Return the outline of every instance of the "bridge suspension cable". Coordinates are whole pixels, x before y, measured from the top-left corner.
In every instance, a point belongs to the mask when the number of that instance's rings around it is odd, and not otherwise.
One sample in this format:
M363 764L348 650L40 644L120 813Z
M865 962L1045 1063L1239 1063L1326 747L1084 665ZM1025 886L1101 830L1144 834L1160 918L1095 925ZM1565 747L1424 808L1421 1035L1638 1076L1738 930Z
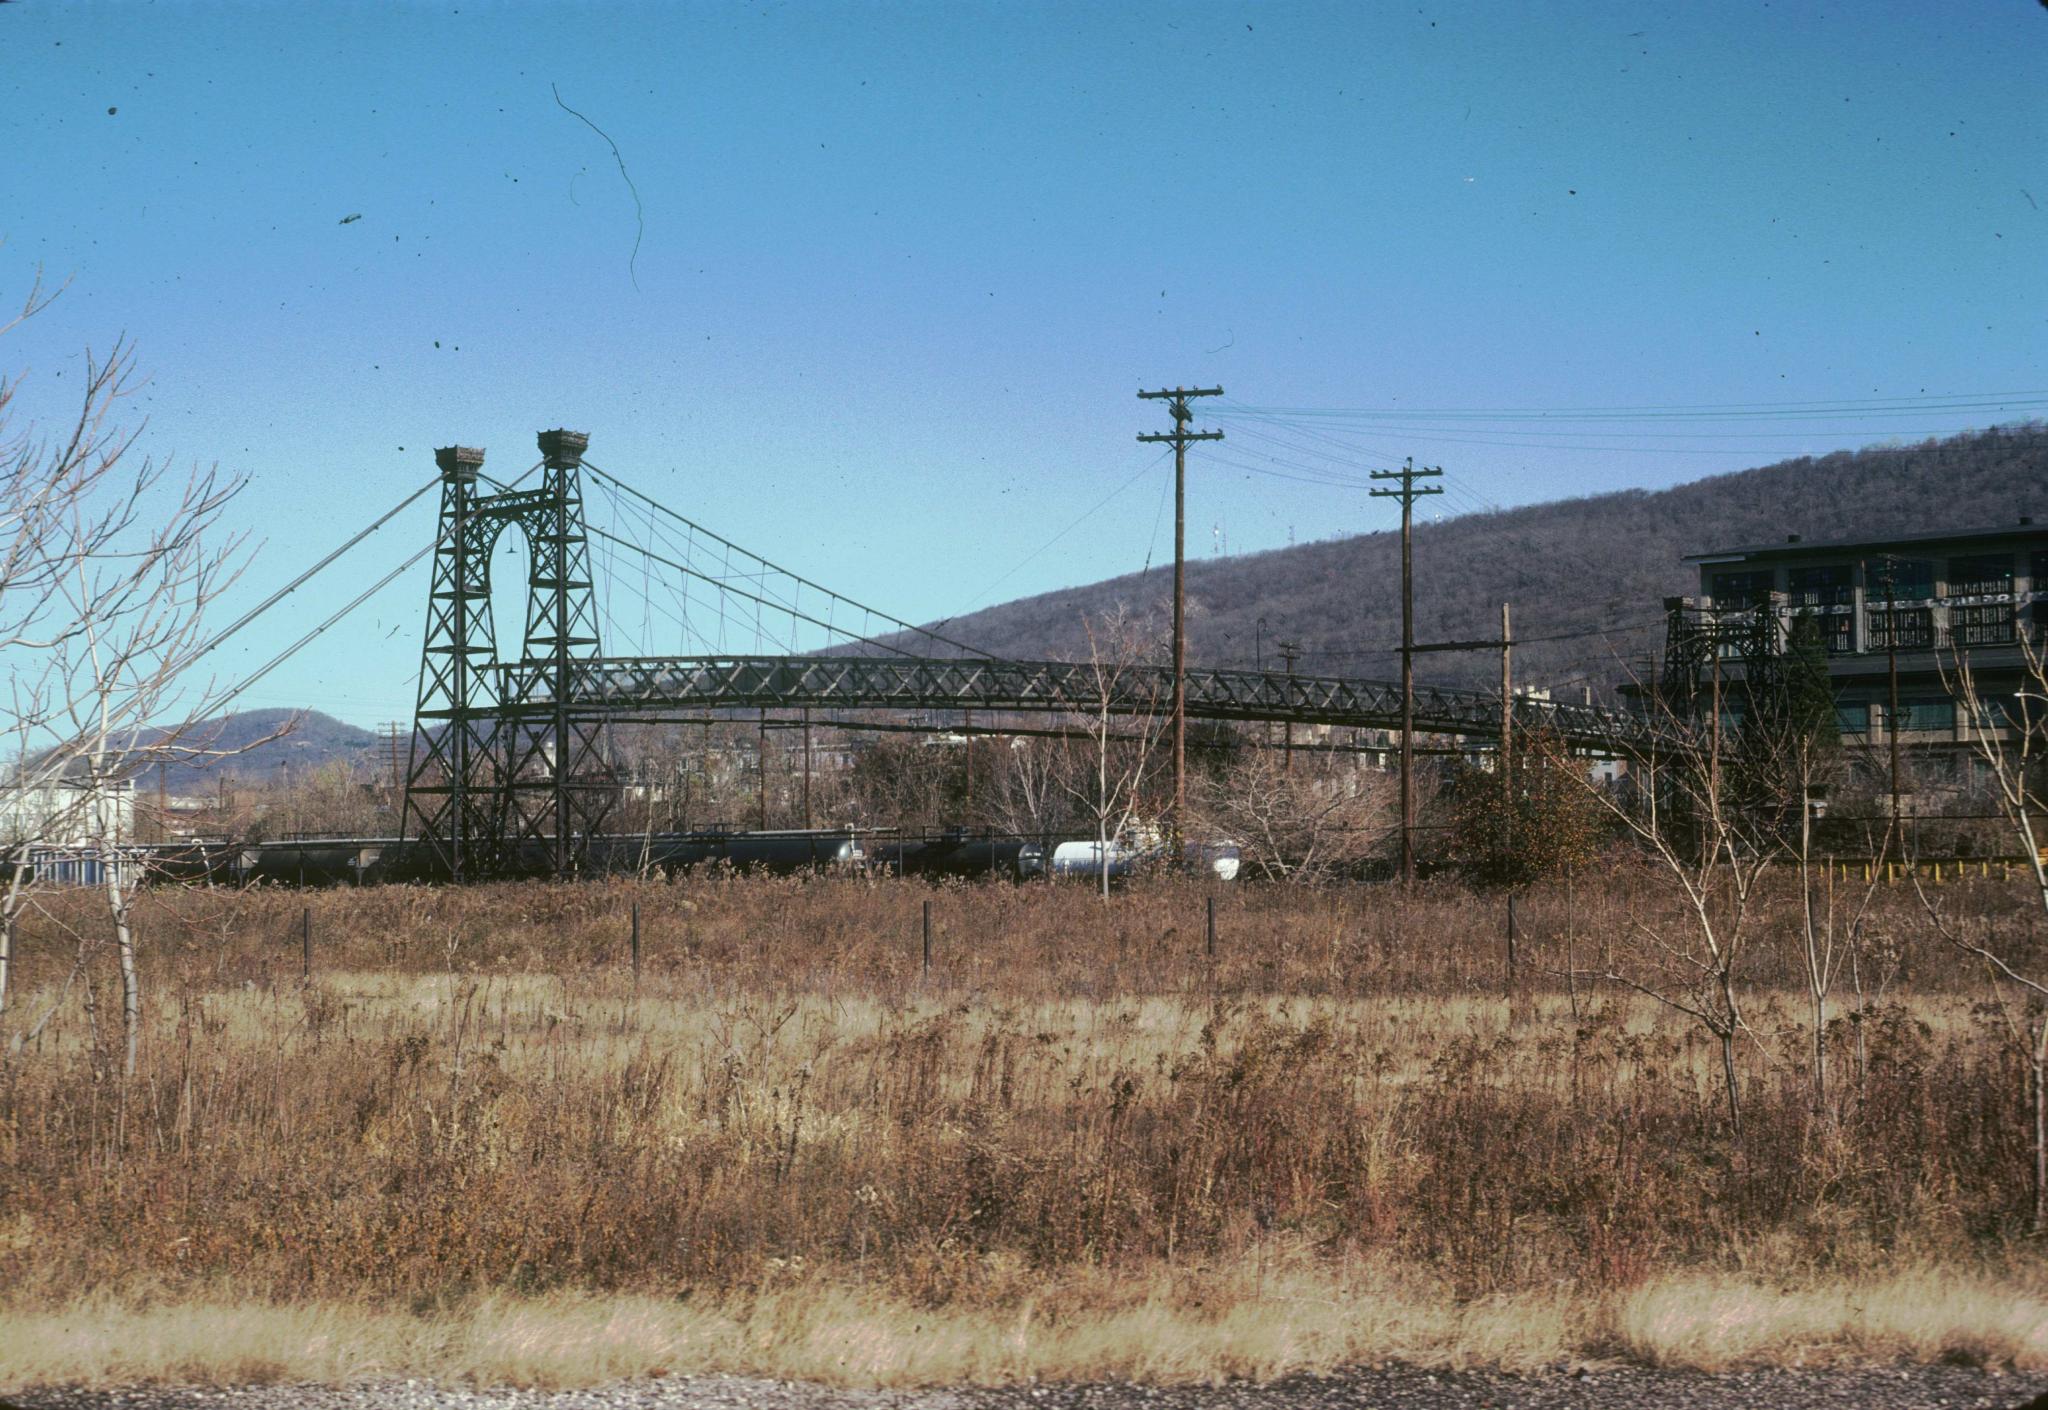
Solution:
M853 633L791 605L752 593L595 526L586 525L586 533L642 554L648 560L712 584L722 593L743 599L774 611L777 616L786 615L842 636L851 641L910 658L917 658L918 654L885 641ZM674 620L687 627L687 620L668 614ZM784 642L776 641L774 645L783 646Z
M210 703L216 709L223 707L241 695L270 673L434 551L436 545L430 541L322 622L252 673L244 677L230 690Z
M349 551L380 529L393 518L439 484L437 477L428 481L370 524L273 593L199 648L191 658L194 662L215 649Z
M919 654L887 639L896 636L906 636L972 656L991 658L983 649L861 603L763 557L702 526L631 485L585 460L582 467L612 493L629 496L649 509L647 524L651 535L677 556L669 557L610 530L590 527L588 531L711 586L719 595L739 598L757 606L752 624L758 637L765 629L764 615L808 623L851 644L861 644L908 657ZM700 537L721 557L720 572L710 572L687 560L694 557ZM672 521L688 534L681 545L656 520L656 514ZM861 614L862 631L836 621L839 609ZM807 590L825 604L823 617L802 607ZM687 595L681 623L689 631ZM721 602L721 627L728 626ZM787 588L778 592L777 579L787 583ZM877 633L875 623L886 629Z
M226 706L433 552L436 545L431 541L253 672L243 677L223 694L209 699L209 706L216 710ZM216 648L382 527L441 482L437 475L231 624L194 653L193 662ZM515 487L540 467L538 462L508 485L492 480L501 490Z

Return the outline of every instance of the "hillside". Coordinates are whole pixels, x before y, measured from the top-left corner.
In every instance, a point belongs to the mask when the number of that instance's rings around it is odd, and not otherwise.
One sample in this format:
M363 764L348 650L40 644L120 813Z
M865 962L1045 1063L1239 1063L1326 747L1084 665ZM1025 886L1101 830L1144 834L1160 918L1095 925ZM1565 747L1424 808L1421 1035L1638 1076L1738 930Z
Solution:
M1418 524L1414 545L1417 637L1420 641L1497 637L1499 603L1513 603L1518 680L1576 690L1584 682L1603 694L1624 674L1618 659L1638 657L1661 642L1660 599L1696 589L1696 572L1681 560L1686 554L1801 535L1812 540L1944 531L2010 523L2023 513L2048 518L2048 427L2035 423L1916 444L1801 458L1654 491L1628 491ZM1301 644L1300 672L1396 678L1400 629L1398 532L1382 532L1232 558L1191 560L1187 567L1190 660L1220 666L1251 666L1261 636L1266 662L1277 665L1276 641L1292 638ZM1009 602L947 622L944 632L997 654L1024 658L1069 657L1087 650L1081 622L1123 604L1134 613L1170 618L1171 564L1165 567ZM1497 655L1439 654L1417 658L1418 681L1476 686L1498 683Z
M265 709L233 713L204 722L185 735L182 741L194 747L222 751L226 757L169 766L163 785L173 795L186 796L211 792L225 775L250 783L282 782L287 769L295 777L304 777L329 764L344 763L383 770L387 765L378 735L316 711ZM145 790L157 787L156 771L152 770L138 782ZM295 719L297 723L280 738L265 740Z

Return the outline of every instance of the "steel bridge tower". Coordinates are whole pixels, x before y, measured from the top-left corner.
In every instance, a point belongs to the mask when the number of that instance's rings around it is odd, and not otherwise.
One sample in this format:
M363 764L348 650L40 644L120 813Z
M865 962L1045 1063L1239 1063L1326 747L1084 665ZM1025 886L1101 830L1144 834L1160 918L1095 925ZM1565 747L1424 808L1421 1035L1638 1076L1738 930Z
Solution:
M569 707L576 668L599 654L600 641L592 588L580 473L588 435L559 429L539 433L542 479L538 489L477 493L484 450L458 446L435 451L442 489L401 835L417 844L421 869L458 880L540 868L562 876L576 871L611 805L614 783L607 760L602 716L579 715ZM523 647L515 660L499 659L490 599L493 550L507 527L518 527L530 549Z

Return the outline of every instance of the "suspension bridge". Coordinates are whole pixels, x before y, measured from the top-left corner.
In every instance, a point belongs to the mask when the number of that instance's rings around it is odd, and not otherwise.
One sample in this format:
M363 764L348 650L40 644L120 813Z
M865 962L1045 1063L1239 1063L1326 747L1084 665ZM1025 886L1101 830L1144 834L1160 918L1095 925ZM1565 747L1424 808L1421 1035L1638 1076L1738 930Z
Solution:
M399 838L405 873L461 880L539 869L563 876L595 864L621 784L606 743L612 725L703 720L744 711L826 710L836 725L862 713L957 711L1075 717L1160 716L1171 712L1172 669L1148 663L1010 660L858 602L732 542L587 460L588 436L557 429L538 434L540 459L508 482L484 473L484 451L459 445L435 451L438 475L214 639L224 640L434 489L441 490L435 539L242 683L238 693L430 555L425 628ZM1399 683L1279 672L1188 668L1184 712L1191 719L1399 730L1403 703ZM1517 698L1508 724L1517 731L1542 729L1589 753L1621 754L1645 729L1638 717L1589 706ZM1413 694L1416 731L1461 739L1499 739L1504 703L1483 692L1418 687ZM508 533L526 547L523 619L513 642L502 641L493 613L493 565ZM611 654L608 648L673 644L674 654Z

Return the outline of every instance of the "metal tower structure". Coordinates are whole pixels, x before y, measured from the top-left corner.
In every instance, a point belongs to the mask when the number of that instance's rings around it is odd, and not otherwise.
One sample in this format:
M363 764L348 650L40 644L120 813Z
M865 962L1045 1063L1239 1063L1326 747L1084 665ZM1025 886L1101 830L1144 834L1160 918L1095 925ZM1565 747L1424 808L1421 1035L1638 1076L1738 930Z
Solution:
M459 880L543 864L557 875L573 872L610 806L612 783L604 749L604 719L571 711L572 677L598 655L599 641L579 472L588 436L560 429L540 433L542 482L537 489L477 493L484 450L457 446L435 451L443 486L401 834L421 847L427 868ZM490 600L493 551L507 527L517 527L529 549L526 620L520 654L510 662L499 657Z

